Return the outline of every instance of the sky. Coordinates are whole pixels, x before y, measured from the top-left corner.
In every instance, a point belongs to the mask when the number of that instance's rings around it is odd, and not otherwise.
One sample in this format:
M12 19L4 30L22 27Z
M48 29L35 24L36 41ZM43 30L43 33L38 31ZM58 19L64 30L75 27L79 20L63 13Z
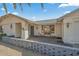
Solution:
M45 20L51 19L55 19L60 17L66 14L71 12L79 7L79 6L75 6L70 4L64 3L44 3L44 9L42 9L40 3L32 3L30 8L28 5L29 4L23 4L23 12L21 12L21 9L19 5L17 3L17 7L15 11L13 8L13 7L12 3L7 3L6 6L7 4L8 13L9 13L20 16L27 19L34 21ZM5 15L3 6L0 2L0 16L1 16Z

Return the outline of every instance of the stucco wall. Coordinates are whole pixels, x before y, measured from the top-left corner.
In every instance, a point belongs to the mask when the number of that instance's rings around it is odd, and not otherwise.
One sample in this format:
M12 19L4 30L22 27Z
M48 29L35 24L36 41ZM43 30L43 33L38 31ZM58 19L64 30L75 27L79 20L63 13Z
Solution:
M34 35L37 36L41 36L42 35L41 30L42 32L41 28L42 30L41 25L34 25Z
M79 17L75 16L73 17L68 17L64 18L63 22L64 24L63 29L64 27L64 31L63 40L65 43L75 44L79 44ZM67 23L69 23L69 28L67 28Z
M29 29L29 27L28 23L25 23L23 34L24 34L24 39L27 39L29 36L29 32L30 34L28 27Z
M28 23L18 18L13 16L9 16L9 17L3 19L3 20L0 24L2 27L4 34L5 32L8 36L15 35L13 36L17 37L16 34L15 30L16 32L15 27L16 27L15 24L17 23L21 23L22 27L22 33L21 38L25 38L26 39L28 35L28 24L27 26ZM10 27L11 23L12 25L12 30Z
M62 37L62 22L58 23L56 23L55 26L55 35L58 37Z
M7 34L9 36L15 35L15 24L13 22L12 27L11 29L11 24L9 23L10 24L5 24L2 26L3 32Z

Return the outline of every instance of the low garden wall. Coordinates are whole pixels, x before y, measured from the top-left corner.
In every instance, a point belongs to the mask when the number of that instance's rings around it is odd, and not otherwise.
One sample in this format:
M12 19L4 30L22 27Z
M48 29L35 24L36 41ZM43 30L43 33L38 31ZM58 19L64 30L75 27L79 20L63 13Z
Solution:
M76 48L65 46L54 44L52 44L40 42L30 40L26 40L17 38L3 37L2 40L4 42L15 45L16 46L22 47L26 49L28 49L26 48L30 49L34 51L38 51L37 52L41 53L52 56L75 56L79 55L79 48Z

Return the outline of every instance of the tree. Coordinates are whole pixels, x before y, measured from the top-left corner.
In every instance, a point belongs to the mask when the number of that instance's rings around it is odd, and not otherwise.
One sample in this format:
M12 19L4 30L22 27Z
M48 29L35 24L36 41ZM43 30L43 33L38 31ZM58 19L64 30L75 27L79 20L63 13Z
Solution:
M17 4L21 7L20 8L21 12L23 12L23 3L13 3L12 4L15 11L17 8ZM6 14L8 13L8 9L6 3L1 4L3 5L4 10ZM42 10L44 9L44 4L42 3L40 3ZM31 7L32 3L25 3L30 7Z

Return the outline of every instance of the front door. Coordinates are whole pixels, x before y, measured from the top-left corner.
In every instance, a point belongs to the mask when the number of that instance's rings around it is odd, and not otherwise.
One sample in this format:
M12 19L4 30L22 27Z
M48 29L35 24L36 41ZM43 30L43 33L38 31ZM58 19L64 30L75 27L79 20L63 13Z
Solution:
M32 37L34 34L34 26L32 26L30 27L31 35Z

